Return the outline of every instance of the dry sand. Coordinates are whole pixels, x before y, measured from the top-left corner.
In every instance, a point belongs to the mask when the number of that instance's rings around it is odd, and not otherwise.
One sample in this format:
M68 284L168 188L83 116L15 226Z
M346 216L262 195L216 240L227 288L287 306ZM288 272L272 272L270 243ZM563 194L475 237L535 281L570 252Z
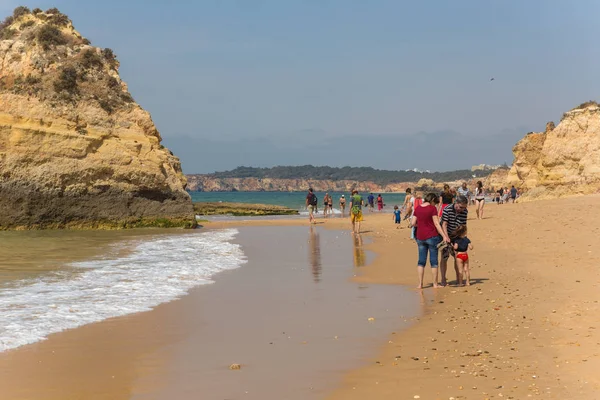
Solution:
M484 220L475 220L472 209L468 226L475 249L471 252L473 287L428 288L424 291L436 292L436 298L419 322L384 346L378 355L370 360L370 365L348 374L345 385L328 397L332 400L373 399L500 399L600 399L600 288L598 235L600 231L599 196L589 196L531 203L502 205L486 204ZM379 256L372 265L364 269L360 281L416 285L416 247L408 238L408 229L395 229L390 216L367 215L364 229L375 239L371 247ZM449 270L449 279L454 280L454 272Z

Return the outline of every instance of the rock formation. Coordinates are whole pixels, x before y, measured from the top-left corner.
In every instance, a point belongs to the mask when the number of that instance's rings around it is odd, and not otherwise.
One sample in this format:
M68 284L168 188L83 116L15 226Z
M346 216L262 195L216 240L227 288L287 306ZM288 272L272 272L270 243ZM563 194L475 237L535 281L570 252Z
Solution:
M160 144L161 138L149 114L135 103L118 73L119 63L111 50L94 47L74 29L69 18L54 8L45 12L20 7L0 25L0 151L0 229L17 229L65 227L187 226L193 223L193 208L178 158Z
M496 191L503 187L507 186L507 179L509 172L509 168L498 168L491 173L483 182L485 187L489 190L495 189L493 190Z
M530 133L517 143L513 149L515 159L507 179L508 183L525 189L524 199L549 198L578 194L588 194L600 192L600 106L594 102L587 102L564 114L560 123L555 128L549 123L545 133Z

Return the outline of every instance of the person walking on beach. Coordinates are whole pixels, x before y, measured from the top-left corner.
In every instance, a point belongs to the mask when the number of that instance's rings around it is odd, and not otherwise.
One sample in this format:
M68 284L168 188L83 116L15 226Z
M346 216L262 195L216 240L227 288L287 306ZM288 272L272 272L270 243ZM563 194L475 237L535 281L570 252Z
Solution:
M471 202L471 193L468 188L466 182L463 182L461 187L459 189L458 187L457 194L460 195L461 195L467 198L467 204L470 204Z
M398 206L396 204L394 207L394 213L393 213L395 224L400 224L401 222L401 213Z
M374 199L373 193L370 193L367 199L368 199L368 207L370 212L373 212L374 210Z
M454 239L453 236L454 232L462 225L467 225L468 209L467 210L468 200L464 195L458 195L454 204L445 208L442 214L442 227L444 231L450 239ZM440 263L442 286L447 286L447 281L446 277L447 269L447 263L450 256L455 257L453 249L447 247L442 250L442 259ZM454 266L458 283L461 279L455 258L454 261Z
M441 216L444 208L453 203L454 196L453 195L448 184L444 184L443 189L442 193L441 191L439 202L440 202L439 214L438 214L440 218Z
M449 243L450 239L440 224L439 220L438 211L436 206L439 202L438 194L430 193L426 195L423 203L415 207L413 215L411 219L411 223L416 229L416 240L418 248L418 263L417 267L418 277L418 284L417 289L423 289L424 270L427 262L427 255L429 252L429 260L432 273L433 287L438 288L438 246L440 242L440 235L445 242Z
M473 250L473 246L470 240L467 236L467 229L466 225L461 225L454 233L455 238L453 243L453 247L456 254L456 260L458 268L461 273L461 278L462 280L457 283L461 286L465 285L470 287L470 279L469 260L468 251Z
M323 213L325 218L329 217L328 216L329 211L329 207L330 197L328 193L326 193L323 199L323 207L324 205Z
M362 211L362 207L364 203L362 197L359 195L357 190L353 190L350 204L350 208L351 220L353 229L353 233L360 234L360 223L363 218Z
M342 215L342 218L345 214L345 210L346 202L345 195L341 195L341 197L339 200L339 204Z
M412 213L411 217L414 216L415 211L423 202L422 194L418 192L415 192L415 196L413 197L412 206ZM412 240L416 240L416 230L417 228L413 225L412 224L412 219L411 221L411 234L410 239ZM437 205L437 201L435 204Z
M513 204L514 204L517 198L518 190L514 187L516 186L512 185L510 191L510 199L511 199Z
M309 188L305 203L306 203L306 207L309 213L309 223L315 223L314 211L315 213L316 211L318 201L317 196L313 193L313 188Z
M409 228L410 226L410 218L412 215L412 213L414 201L411 188L407 188L406 190L406 194L402 209L405 213L405 217L404 218L405 220L409 220Z
M476 209L477 219L483 219L483 211L485 203L485 190L483 187L482 181L478 181L477 186L475 192L475 197Z
M381 195L382 194L378 194L377 200L378 210L380 212L382 211L383 207L383 199Z

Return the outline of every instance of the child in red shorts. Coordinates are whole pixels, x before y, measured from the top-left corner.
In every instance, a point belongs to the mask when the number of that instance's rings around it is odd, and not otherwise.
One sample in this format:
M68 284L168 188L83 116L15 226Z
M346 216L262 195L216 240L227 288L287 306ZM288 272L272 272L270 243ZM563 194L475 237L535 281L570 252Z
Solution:
M453 237L455 237L453 243L453 247L456 253L456 260L459 273L459 285L465 285L470 286L470 280L469 261L468 250L472 250L473 246L470 240L467 236L467 228L465 224L455 230Z

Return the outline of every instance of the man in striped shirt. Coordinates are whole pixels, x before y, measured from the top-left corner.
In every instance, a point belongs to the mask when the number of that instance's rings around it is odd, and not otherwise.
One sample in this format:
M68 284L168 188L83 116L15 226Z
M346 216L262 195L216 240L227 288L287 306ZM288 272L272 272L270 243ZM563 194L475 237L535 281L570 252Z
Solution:
M467 224L468 209L467 211L468 200L466 196L458 194L455 203L444 208L441 219L442 225L442 229L447 233L451 240L454 240L454 233L459 226ZM448 258L452 255L454 259L454 266L457 278L457 284L462 281L460 275L456 261L454 252L452 251L450 245L442 250L442 259L440 265L442 280L441 284L444 286L447 284L446 275Z

